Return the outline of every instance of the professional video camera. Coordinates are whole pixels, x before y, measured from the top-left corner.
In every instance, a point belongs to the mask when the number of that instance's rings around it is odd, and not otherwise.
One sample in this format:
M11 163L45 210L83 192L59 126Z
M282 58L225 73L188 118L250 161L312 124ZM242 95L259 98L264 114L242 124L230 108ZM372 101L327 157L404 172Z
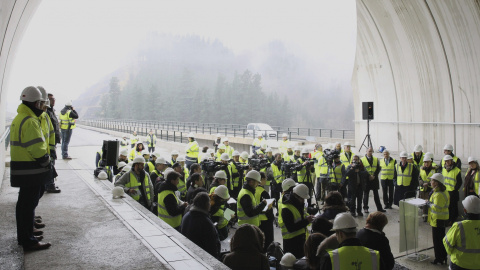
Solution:
M232 160L231 161L235 166L237 170L238 171L243 173L244 171L248 170L250 166L249 164L245 164L240 162L236 162Z
M301 158L305 164L306 161L308 163L305 165L304 166L308 167L309 166L313 166L316 160L317 162L317 159L315 158L302 158L304 157ZM303 164L302 162L302 167L303 165Z
M205 160L200 163L202 170L206 173L213 173L227 166L227 165L220 162L218 162L211 160Z
M300 164L296 162L282 162L281 166L281 170L285 176L286 178L290 178L292 176L293 172L297 170L297 168Z
M335 156L341 154L336 150L326 149L322 152L324 152L324 157L327 163L328 167L333 167L334 160Z
M255 170L259 171L262 169L270 167L271 165L267 158L255 159L251 159L253 158L249 159L249 165Z

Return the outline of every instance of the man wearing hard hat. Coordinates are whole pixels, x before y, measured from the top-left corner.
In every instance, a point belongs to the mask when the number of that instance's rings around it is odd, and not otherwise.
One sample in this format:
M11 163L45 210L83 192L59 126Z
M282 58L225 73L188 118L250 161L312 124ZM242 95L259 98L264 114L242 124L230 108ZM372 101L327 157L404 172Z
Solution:
M378 251L364 247L361 242L356 236L358 225L353 217L347 213L340 213L335 217L332 230L335 231L336 236L339 243L340 244L338 249L328 251L321 259L320 264L320 270L345 269L384 269L383 263L380 259L380 255Z
M60 125L62 140L61 138L62 147L61 145L62 155L62 159L72 159L68 154L68 147L72 133L72 131L76 126L75 119L78 119L78 114L72 105L71 101L66 103L64 108L60 112Z
M259 214L262 212L266 205L266 200L263 200L261 203L257 204L255 196L256 187L258 186L261 181L261 176L259 172L255 170L252 170L247 173L245 178L245 182L238 196L237 203L238 224L241 225L245 224L249 224L254 225L258 227L260 224ZM268 208L271 209L272 205L271 203Z
M349 142L345 142L344 145L344 153L343 151L340 155L340 159L344 164L346 167L350 165L352 158L354 155L353 151L352 153L351 150L351 145Z
M399 206L399 201L403 199L414 197L416 196L416 189L417 187L419 174L417 168L411 163L407 162L408 155L404 150L400 154L400 163L397 163L395 168L397 176L397 180L395 184L394 204Z
M133 165L129 173L126 173L119 178L115 183L115 186L119 186L124 188L125 193L131 196L135 200L145 207L150 210L151 208L154 196L153 187L150 177L144 170L145 159L141 156L136 156L133 161Z
M131 148L135 148L133 147L137 144L136 143L140 141L140 137L138 135L136 129L135 131L134 129L133 134L130 135L130 140Z
M162 157L160 156L156 158L155 163L155 169L151 172L150 177L153 183L155 183L159 177L162 178L164 178L163 172L168 168L168 162Z
M310 198L309 188L303 184L299 184L293 188L293 192L289 194L285 194L282 199L281 211L279 214L279 223L282 233L284 251L292 253L298 259L304 256L304 251L303 247L307 237L308 232L307 227L313 220L314 216L308 214L305 208L305 200L311 199Z
M198 163L199 147L198 142L194 139L195 135L192 133L187 134L189 142L187 145L185 150L186 154L186 166L189 171L191 164L196 163Z
M454 223L447 233L443 241L446 250L450 257L450 269L454 270L457 269L478 269L480 266L480 199L474 195L470 195L462 201L466 218L464 221Z
M458 216L458 208L459 194L459 190L462 185L462 181L461 170L455 165L454 160L450 155L445 155L442 161L443 163L441 172L445 179L445 183L446 189L450 195L449 216L449 225L453 224L456 220Z
M453 146L450 144L446 144L443 149L444 151L444 155L448 155L452 157L454 165L460 169L461 169L462 162L461 162L460 158L457 157L453 152ZM442 159L441 165L443 168L445 164L445 160L443 159Z
M226 152L229 156L229 158L233 158L232 157L234 150L234 148L233 147L229 145L229 139L226 137L222 139L222 141L225 146L225 154Z
M480 188L480 168L479 166L478 159L474 157L469 157L468 160L469 168L466 173L465 178L464 189L464 193L465 197L466 197L470 195L474 195L478 196L480 193L479 186Z
M415 146L412 153L411 154L413 162L413 164L418 168L416 169L420 169L420 168L423 164L424 157L423 148L421 145L415 145Z
M218 137L214 140L213 145L215 147L215 151L214 149L215 153L218 149L218 147L221 143L221 134L219 133L217 133L216 137Z
M288 141L288 137L287 133L283 133L282 136L282 140L279 144L279 150L282 155L283 156L287 151L288 146L290 143L289 139Z
M265 141L262 134L258 134L257 138L255 139L254 140L252 144L252 152L253 154L257 153L257 152L265 142Z

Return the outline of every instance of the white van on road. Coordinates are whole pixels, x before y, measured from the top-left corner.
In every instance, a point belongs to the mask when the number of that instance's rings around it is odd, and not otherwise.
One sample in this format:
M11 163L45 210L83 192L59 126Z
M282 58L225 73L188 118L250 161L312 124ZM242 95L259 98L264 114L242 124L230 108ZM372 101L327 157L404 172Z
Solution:
M277 133L270 125L263 123L249 123L247 126L247 135L256 137L260 134L262 134L265 139L276 139L277 137Z

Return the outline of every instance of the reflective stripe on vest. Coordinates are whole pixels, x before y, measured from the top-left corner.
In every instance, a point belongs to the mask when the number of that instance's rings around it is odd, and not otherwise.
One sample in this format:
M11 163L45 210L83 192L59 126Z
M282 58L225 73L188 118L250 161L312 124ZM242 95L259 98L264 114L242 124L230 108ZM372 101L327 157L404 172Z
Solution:
M255 197L257 205L261 203L261 194L266 190L262 187L257 185L255 193ZM260 222L263 221L268 220L268 219L265 213L260 213L259 216Z
M380 257L379 252L362 246L345 246L332 251L328 251L331 261L332 265L332 269L336 270L345 269L380 269Z
M397 178L397 185L400 186L410 186L410 185L412 178L412 172L414 164L408 163L407 166L403 172L401 167L400 164L396 164Z
M457 179L457 175L462 171L456 167L452 167L454 168L449 171L447 171L444 167L442 170L442 175L444 176L445 180L445 181L444 185L446 186L446 190L449 191L453 191L457 182L456 177Z
M60 117L60 128L63 129L73 129L76 127L75 123L75 119L71 118L70 119L70 114L71 110L66 110L68 111L64 114L60 114L59 119Z
M448 220L449 216L449 209L448 211L449 203L449 195L447 191L442 192L437 188L431 196L429 200L430 204L428 214L428 220L429 224L433 227L437 227L437 219L444 220Z
M245 197L245 195L250 197L252 203L252 207L254 208L258 205L257 204L256 200L253 194L248 190L244 188L242 188L238 195L237 204L238 224L239 225L245 224L249 224L257 226L261 225L260 224L259 216L258 215L251 217L247 216L244 211L240 203L241 200L244 195Z
M277 184L281 184L285 178L285 177L282 173L282 172L279 167L272 163L271 166L273 172L274 180Z
M381 166L380 179L383 180L393 180L395 167L395 159L392 158L389 162L389 163L390 164L386 165L385 159L380 159L380 168Z
M221 208L219 208L215 214L212 215L215 216L219 218L219 220L217 224L217 228L220 229L221 229L227 226L228 225L228 221L224 216L224 210Z
M366 171L371 175L375 175L374 174L377 168L378 164L378 158L374 157L372 157L373 161L372 160L372 165L371 165L366 157L362 157L361 160L364 166Z
M136 192L136 194L134 195L130 195L134 200L139 201L141 195L140 186L141 188L141 183L138 182L136 177L131 171L130 173L130 181L124 186L126 187L134 189ZM145 188L145 192L147 196L148 201L150 201L151 197L150 196L150 191L148 177L145 173L144 184Z
M280 217L279 220L279 225L281 229L283 239L290 239L302 234L306 234L307 232L306 228L303 228L293 232L289 232L283 221L283 217L282 216L281 223L280 222ZM302 217L300 213L296 207L288 203L287 204L283 204L283 208L281 209L285 208L289 209L292 214L294 219L294 223L296 223L302 220ZM306 211L304 211L304 218L306 218ZM282 214L282 212L279 212L279 218Z
M457 265L465 269L478 269L480 264L480 240L479 242L480 234L480 220L465 220L460 222L456 222L447 233L443 241L446 248L451 250L451 261Z
M420 177L424 182L425 183L429 182L428 178L430 178L435 172L435 170L431 169L427 176L425 169L421 169L420 172ZM422 186L424 185L420 186L420 191L427 191L427 188L426 188Z
M164 201L167 196L171 194L175 197L177 203L178 205L179 201L177 197L173 191L171 190L163 190L158 196L158 217L159 217L168 224L174 228L181 226L182 214L177 214L179 215L173 216L169 215L169 214L166 208L165 203Z

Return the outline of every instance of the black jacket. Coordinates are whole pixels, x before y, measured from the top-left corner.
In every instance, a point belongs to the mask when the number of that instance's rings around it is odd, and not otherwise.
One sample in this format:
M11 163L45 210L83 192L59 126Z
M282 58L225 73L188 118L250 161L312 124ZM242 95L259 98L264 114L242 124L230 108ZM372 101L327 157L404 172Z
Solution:
M58 120L55 114L55 110L52 108L47 108L47 113L49 116L51 120L55 134L55 144L60 143L60 139L61 137L60 132L60 128Z
M203 192L207 192L208 194L208 191L203 187L194 188L193 186L190 186L187 191L186 197L186 201L190 204L194 203L193 202L193 200L198 193Z
M189 212L185 214L182 220L181 229L181 233L190 240L214 257L218 259L220 254L220 241L218 236L217 231L212 221L210 220L208 212L205 211L194 206L192 206Z
M61 114L65 114L68 110L71 110L69 117L73 119L78 119L78 114L75 109L74 111L71 106L66 106L61 110Z
M251 217L255 216L260 214L265 207L267 203L262 202L259 204L254 208L250 196L243 196L240 201L240 204L242 207L246 216ZM255 189L249 186L247 182L245 182L242 188L249 190L255 197Z
M393 269L395 263L393 255L390 248L389 241L383 232L379 232L373 231L369 229L363 228L357 232L357 237L362 243L366 247L375 250L379 251L380 255L380 259L384 262L385 269Z
M360 179L360 185L363 191L366 187L366 181L368 181L369 174L365 170L362 163L356 166L359 166L359 172L355 172L356 167L352 167L352 164L349 165L346 170L345 176L342 181L342 186L348 185L349 190L351 189L354 193L357 188L357 175Z
M174 216L181 214L183 215L184 212L186 207L182 205L178 205L178 204L174 195L170 194L166 196L164 200L165 206L169 215ZM178 190L176 186L172 184L168 181L164 181L164 182L160 184L158 192L158 194L165 190L170 190L174 192Z

